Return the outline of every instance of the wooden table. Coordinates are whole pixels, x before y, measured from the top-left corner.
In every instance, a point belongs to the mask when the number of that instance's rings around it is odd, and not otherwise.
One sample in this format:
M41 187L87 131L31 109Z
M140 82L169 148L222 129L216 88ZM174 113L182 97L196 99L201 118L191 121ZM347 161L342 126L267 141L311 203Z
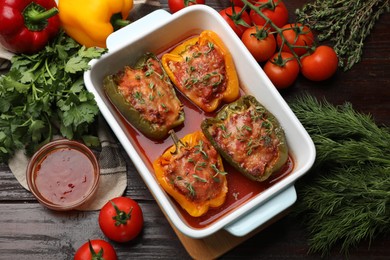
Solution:
M97 220L98 212L82 212L60 213L43 208L28 191L24 190L14 177L6 164L0 164L0 259L71 259L76 249L89 239L104 237L99 228ZM301 77L296 84L281 94L288 100L298 94L306 91L318 97L324 97L333 104L340 104L348 100L359 112L372 114L377 123L390 125L390 30L390 15L383 15L365 43L363 60L347 72L340 71L330 80L315 84ZM147 259L186 259L190 257L129 160L128 186L125 195L131 197L139 202L144 212L145 224L142 234L136 240L126 244L113 243L120 259L142 258ZM222 259L242 258L247 259L285 259L289 258L310 259L319 259L319 255L308 255L307 234L294 216L289 214L223 255ZM350 252L350 259L387 259L390 255L390 237L379 237L370 244L364 242ZM290 13L308 1L303 0L285 1ZM207 0L208 4L217 9L227 6L227 1L219 0ZM344 259L337 249L332 252L331 259ZM167 9L167 0L162 0L162 8Z

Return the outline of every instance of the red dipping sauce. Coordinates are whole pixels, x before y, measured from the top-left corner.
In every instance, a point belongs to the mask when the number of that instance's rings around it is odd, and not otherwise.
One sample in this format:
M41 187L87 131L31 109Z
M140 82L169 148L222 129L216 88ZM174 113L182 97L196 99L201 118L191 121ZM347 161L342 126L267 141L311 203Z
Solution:
M27 181L31 191L42 204L52 209L59 210L70 210L85 203L92 197L96 190L99 178L99 167L96 157L90 149L81 143L74 141L63 139L54 141L44 146L38 151L34 155L31 159L27 171Z

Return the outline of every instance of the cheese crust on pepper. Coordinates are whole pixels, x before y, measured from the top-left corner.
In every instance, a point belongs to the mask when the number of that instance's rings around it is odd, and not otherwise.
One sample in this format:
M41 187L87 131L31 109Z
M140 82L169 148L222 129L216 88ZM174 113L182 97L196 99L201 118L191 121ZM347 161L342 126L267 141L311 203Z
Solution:
M235 100L239 97L239 83L233 60L231 54L217 34L212 31L206 30L199 35L184 42L175 48L169 53L162 55L162 64L170 78L177 88L189 99L205 112L211 112L217 109L222 102L231 102Z
M242 97L238 100L226 106L213 118L208 118L201 122L201 127L203 132L225 160L247 177L256 181L264 181L281 168L288 161L288 149L283 129L273 114L272 114L252 96L247 95Z
M184 122L185 118L183 106L177 97L174 89L169 79L156 56L151 53L145 53L134 67L126 66L125 68L114 75L110 75L105 78L103 86L106 93L110 100L127 120L131 124L146 136L152 139L160 140L168 136L169 131Z
M181 207L187 211L192 216L196 217L204 215L210 207L216 207L220 206L224 203L228 189L227 182L221 158L215 149L206 138L200 130L187 135L180 140L173 134L175 144L167 150L158 158L154 161L153 165L158 181L165 191L179 203Z

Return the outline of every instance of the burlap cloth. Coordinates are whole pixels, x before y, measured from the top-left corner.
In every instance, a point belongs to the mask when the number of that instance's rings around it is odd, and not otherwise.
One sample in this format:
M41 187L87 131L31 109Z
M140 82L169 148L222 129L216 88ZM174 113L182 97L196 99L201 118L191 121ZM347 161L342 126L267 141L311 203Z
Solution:
M94 199L89 203L76 209L78 210L87 211L98 210L111 199L120 196L122 196L127 186L127 167L125 157L126 156L121 146L113 135L103 117L99 116L98 121L99 128L98 131L98 136L102 146L101 150L95 152L99 162L100 168L100 182ZM17 152L13 158L9 161L9 165L10 169L18 181L24 188L28 190L26 178L26 170L29 159L22 150ZM130 20L134 21L151 12L161 7L159 0L134 0L134 6L129 15ZM5 50L0 46L0 69L6 71L10 65L9 61L13 55Z

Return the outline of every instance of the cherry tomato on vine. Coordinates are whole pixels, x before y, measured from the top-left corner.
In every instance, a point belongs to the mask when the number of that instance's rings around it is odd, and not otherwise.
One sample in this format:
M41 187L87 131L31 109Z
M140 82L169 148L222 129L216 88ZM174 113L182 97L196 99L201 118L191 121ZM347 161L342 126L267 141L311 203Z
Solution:
M230 0L230 3L234 5L235 6L243 7L244 6L244 2L241 0ZM251 3L254 3L258 0L247 0Z
M82 245L76 252L74 256L74 260L85 260L98 259L113 260L117 260L117 255L112 245L109 243L103 240L97 239L93 240L90 240Z
M168 6L169 8L171 13L174 13L184 8L185 7L196 4L205 4L205 0L168 0Z
M234 5L234 6L243 7L244 6L244 2L243 4L242 0L230 0L230 3Z
M124 197L118 197L111 200L104 205L100 211L99 216L99 225L103 233L110 239L119 242L126 242L131 240L138 236L141 231L143 227L143 214L141 209L138 203L130 198Z
M306 47L312 47L314 43L314 36L312 32L309 27L300 23L295 23L291 24L287 24L281 28L283 30L282 34L286 41L292 45L294 45L293 50L298 56L300 56L307 52L308 48ZM278 33L277 38L278 47L281 48L282 44L282 36ZM292 50L285 44L283 44L282 51L288 52L292 53Z
M241 0L229 0L231 5L232 4L235 6L243 7L245 5L243 1ZM253 4L258 0L249 0L247 1Z
M332 47L321 45L316 48L313 52L306 56L306 55L301 58L301 71L304 77L310 80L315 81L320 81L325 80L331 77L336 71L338 67L338 58L336 53Z
M233 7L229 7L222 10L219 13L239 37L241 37L243 33L247 28L251 26L251 20L248 13L242 8L237 6Z
M261 26L254 26L245 30L241 38L242 42L253 56L257 62L262 62L266 61L274 55L276 48L276 44L275 37L271 34L268 33L266 29Z
M286 7L284 3L280 0L271 0L273 1L265 0L258 0L256 1L255 2L255 6L264 6L264 8L262 8L261 12L273 22L279 28L287 24L289 15ZM265 25L267 22L264 18L259 15L255 10L251 9L249 13L251 19L254 24L259 25Z
M275 86L275 87L279 89L283 89L288 87L294 83L300 71L299 64L295 57L291 53L285 52L277 53L269 60L268 60L263 69L266 74L270 79Z

